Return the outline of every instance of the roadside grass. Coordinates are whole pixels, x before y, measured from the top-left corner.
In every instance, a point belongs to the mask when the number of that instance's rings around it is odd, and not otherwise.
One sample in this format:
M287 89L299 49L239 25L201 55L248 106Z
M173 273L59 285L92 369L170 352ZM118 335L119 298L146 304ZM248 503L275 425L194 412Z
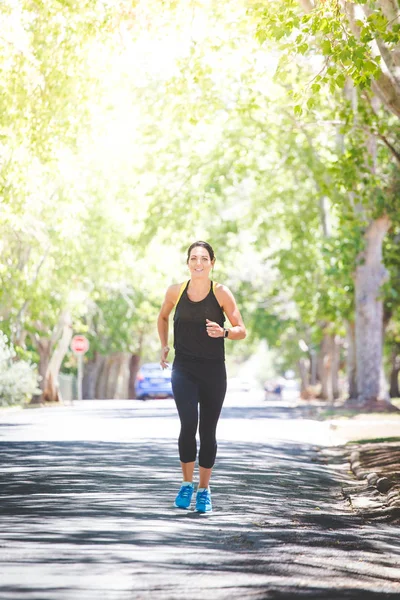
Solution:
M351 409L338 406L339 407L332 407L321 409L318 413L318 420L326 420L334 418L348 419L359 415L361 413L355 409Z
M335 405L331 405L324 407L319 407L318 412L318 420L341 419L345 419L360 418L364 416L369 418L374 417L380 418L384 417L386 418L390 415L396 418L400 418L400 413L393 413L382 411L377 411L373 412L367 411L363 412L361 408L346 406L344 402ZM400 409L400 398L392 398L391 403L396 407Z
M377 438L351 440L344 445L364 444L381 443L399 443L400 441L400 437L381 437L383 438Z
M27 409L33 409L46 407L57 406L63 406L63 402L46 402L44 403L40 402L36 403L32 403L28 400L20 403L11 404L7 405L0 405L0 411L11 411Z

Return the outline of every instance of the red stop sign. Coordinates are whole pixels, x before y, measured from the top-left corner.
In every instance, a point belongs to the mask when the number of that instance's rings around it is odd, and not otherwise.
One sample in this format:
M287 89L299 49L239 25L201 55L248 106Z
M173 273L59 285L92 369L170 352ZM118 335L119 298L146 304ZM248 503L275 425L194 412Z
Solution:
M71 343L71 347L72 351L76 354L84 354L88 351L89 347L89 342L87 338L85 336L81 335L75 335L72 339Z

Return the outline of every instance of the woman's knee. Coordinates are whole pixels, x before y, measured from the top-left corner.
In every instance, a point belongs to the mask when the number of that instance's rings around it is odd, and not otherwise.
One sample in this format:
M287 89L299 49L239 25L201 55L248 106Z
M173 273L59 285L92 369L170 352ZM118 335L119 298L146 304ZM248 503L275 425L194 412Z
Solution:
M215 460L217 453L217 444L215 440L213 444L209 443L205 445L204 443L200 445L199 458L199 466L206 468L211 468L214 466Z
M179 440L183 443L192 443L192 441L196 439L196 434L197 428L192 426L190 427L183 427L182 425L179 436Z
M196 458L197 452L197 446L196 439L195 435L186 436L181 434L178 441L179 453L181 462L194 462Z

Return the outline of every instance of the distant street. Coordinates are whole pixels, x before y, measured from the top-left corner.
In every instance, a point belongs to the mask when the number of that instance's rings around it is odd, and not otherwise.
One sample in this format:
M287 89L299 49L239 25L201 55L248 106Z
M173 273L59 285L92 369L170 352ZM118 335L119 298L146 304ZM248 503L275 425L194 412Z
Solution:
M173 508L173 501L181 480L176 439L180 428L173 400L135 401L83 401L64 406L0 412L0 600L95 600L176 599L195 600L288 598L343 599L399 598L400 588L400 549L397 526L365 522L354 514L342 494L342 486L352 481L346 461L335 446L334 432L328 423L313 421L307 405L297 405L294 399L267 403L260 392L229 394L218 430L219 450L212 486L214 513L206 516Z

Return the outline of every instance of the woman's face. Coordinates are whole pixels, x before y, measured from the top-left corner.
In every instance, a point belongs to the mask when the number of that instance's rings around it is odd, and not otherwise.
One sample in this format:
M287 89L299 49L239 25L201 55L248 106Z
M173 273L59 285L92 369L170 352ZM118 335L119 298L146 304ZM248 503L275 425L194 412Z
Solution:
M193 278L204 278L208 277L211 270L213 266L213 263L210 258L208 251L204 247L198 246L192 249L189 256L188 265L190 273Z

